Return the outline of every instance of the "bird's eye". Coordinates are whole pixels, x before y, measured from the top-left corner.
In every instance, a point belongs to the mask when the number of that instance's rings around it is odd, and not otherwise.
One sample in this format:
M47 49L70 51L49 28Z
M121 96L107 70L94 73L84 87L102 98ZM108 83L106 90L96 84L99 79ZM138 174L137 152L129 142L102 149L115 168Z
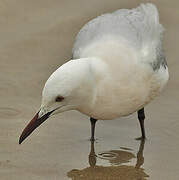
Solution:
M56 102L60 102L65 99L64 98L63 96L57 96L55 100Z

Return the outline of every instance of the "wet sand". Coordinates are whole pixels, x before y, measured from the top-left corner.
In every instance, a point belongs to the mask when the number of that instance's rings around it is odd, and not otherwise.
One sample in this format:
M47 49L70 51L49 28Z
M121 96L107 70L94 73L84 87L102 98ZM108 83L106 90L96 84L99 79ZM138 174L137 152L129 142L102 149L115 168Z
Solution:
M76 34L84 23L96 16L106 12L111 12L119 8L129 8L137 6L140 2L147 2L136 0L131 1L121 0L98 0L86 1L82 0L70 1L63 0L59 1L41 0L33 0L29 1L17 0L0 0L0 95L1 99L0 108L0 179L5 180L64 180L68 179L79 180L135 180L139 179L162 180L178 180L179 176L179 160L178 156L179 142L179 132L178 109L179 95L178 90L179 64L177 51L179 39L178 33L179 29L178 18L179 20L179 1L175 0L171 1L165 0L153 0L158 7L160 12L160 18L166 29L164 45L166 50L170 73L170 80L167 87L160 97L146 107L146 128L148 140L144 143L133 139L141 134L136 114L127 117L112 121L98 121L96 129L96 137L99 139L92 146L88 139L90 135L90 123L88 117L79 113L74 111L63 113L51 118L35 131L22 145L18 145L18 139L22 130L38 109L40 105L42 88L49 75L59 66L71 58L71 50L74 38Z

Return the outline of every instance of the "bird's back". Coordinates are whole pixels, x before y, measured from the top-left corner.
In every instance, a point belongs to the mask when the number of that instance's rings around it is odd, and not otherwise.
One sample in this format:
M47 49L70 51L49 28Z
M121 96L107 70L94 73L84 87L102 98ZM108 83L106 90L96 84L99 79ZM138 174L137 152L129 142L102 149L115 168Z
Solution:
M131 48L135 48L139 51L140 49L142 54L144 49L148 51L153 51L154 55L156 50L162 51L161 44L161 40L163 31L163 27L159 22L159 18L157 8L152 4L141 4L140 6L134 9L121 9L109 14L105 14L98 17L94 19L89 22L81 29L76 38L73 49L73 56L75 59L85 56L84 53L87 48L92 45L101 43L105 39L112 39L121 41L121 39L125 40ZM151 47L155 47L155 49L150 50ZM91 55L93 55L93 51ZM160 54L161 57L161 51Z

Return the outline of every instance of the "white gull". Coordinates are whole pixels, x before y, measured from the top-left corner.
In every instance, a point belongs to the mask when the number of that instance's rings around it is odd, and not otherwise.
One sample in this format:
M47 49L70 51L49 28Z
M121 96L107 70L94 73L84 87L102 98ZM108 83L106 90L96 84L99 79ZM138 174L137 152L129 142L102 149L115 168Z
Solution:
M20 137L19 144L36 128L49 117L55 114L70 110L77 110L89 116L91 121L91 140L94 140L94 136L95 124L98 119L103 120L107 120L129 115L137 111L139 120L141 126L142 138L145 138L144 119L145 119L144 106L146 105L160 93L166 84L169 78L168 69L162 46L162 36L164 29L160 23L157 9L154 4L142 4L138 7L134 9L122 9L109 14L105 14L94 19L89 22L81 29L76 38L73 49L73 59L64 64L55 71L48 79L43 90L41 107L39 111L27 126Z

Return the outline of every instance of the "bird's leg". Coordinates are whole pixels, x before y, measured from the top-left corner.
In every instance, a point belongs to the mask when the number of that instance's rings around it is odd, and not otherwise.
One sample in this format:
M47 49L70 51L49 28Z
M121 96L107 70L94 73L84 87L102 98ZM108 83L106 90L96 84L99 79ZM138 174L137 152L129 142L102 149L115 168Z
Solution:
M97 119L95 119L91 117L90 119L91 125L91 139L89 140L94 141L95 141L94 137L95 131L95 126Z
M142 136L139 138L137 138L137 140L144 139L146 138L145 134L144 121L145 117L144 108L143 108L139 110L138 113L138 117L141 129Z

